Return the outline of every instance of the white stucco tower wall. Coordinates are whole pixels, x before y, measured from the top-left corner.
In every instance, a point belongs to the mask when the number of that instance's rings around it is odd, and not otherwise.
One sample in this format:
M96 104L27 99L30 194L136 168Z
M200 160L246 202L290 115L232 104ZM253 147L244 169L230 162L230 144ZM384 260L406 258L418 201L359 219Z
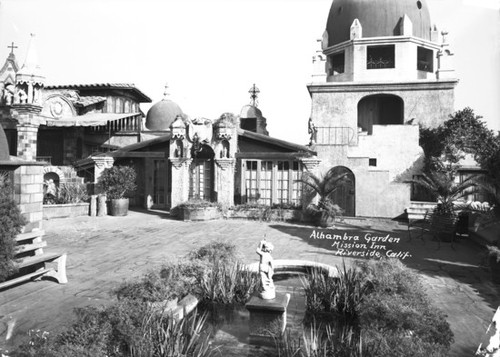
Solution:
M454 111L454 90L457 83L450 59L453 55L444 37L431 22L426 1L400 0L368 1L358 0L333 0L326 27L321 43L326 77L317 76L316 69L313 82L307 85L312 100L311 121L317 130L311 144L321 160L320 171L325 171L336 166L343 166L353 173L355 181L354 189L350 189L340 201L355 201L355 207L348 215L379 217L396 217L404 213L404 209L410 205L411 186L403 182L420 172L424 153L419 144L419 124L433 128L446 120Z

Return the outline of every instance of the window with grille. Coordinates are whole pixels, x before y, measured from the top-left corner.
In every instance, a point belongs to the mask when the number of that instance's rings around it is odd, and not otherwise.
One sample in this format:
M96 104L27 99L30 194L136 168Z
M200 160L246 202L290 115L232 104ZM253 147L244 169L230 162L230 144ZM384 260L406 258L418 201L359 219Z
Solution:
M258 201L259 203L267 205L271 205L272 201L272 161L261 161L260 180L260 197Z
M246 189L245 191L248 202L256 202L258 199L257 171L258 161L246 161L245 178L245 185Z
M302 172L302 165L297 161L280 161L258 160L247 160L243 162L244 179L244 183L243 191L246 197L246 202L254 202L267 205L278 204L287 204L300 205L302 188L301 183L296 181L301 178Z
M389 45L385 46L367 46L367 69L374 69L395 68L395 45Z
M211 186L212 174L212 165L211 160L197 159L193 161L191 168L189 198L203 199L206 200L211 201L212 185Z

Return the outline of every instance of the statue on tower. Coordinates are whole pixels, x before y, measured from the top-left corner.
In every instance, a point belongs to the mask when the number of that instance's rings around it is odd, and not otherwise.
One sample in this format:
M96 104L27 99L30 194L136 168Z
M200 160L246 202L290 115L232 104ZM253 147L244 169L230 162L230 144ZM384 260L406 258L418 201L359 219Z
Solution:
M315 144L317 139L317 129L313 122L311 117L310 116L308 123L308 133L310 136L310 140L309 144L310 146Z

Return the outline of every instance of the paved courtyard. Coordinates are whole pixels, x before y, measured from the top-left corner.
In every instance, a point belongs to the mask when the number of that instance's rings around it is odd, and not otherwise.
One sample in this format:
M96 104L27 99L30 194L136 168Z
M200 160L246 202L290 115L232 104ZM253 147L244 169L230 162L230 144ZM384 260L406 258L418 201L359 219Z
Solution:
M496 309L500 304L500 287L491 283L490 275L484 264L484 249L470 241L464 240L455 245L455 249L445 242L438 250L438 244L427 237L426 241L416 240L409 241L405 224L387 220L352 220L338 223L335 229L320 229L310 226L278 222L264 222L241 220L223 220L193 223L174 220L162 212L133 211L126 217L82 217L44 221L48 251L68 252L68 285L60 285L50 281L30 282L0 292L0 351L11 349L25 339L29 330L34 329L56 332L72 321L74 308L89 305L100 305L108 303L112 298L109 292L124 280L136 278L165 262L183 258L188 252L213 240L231 241L237 246L243 260L249 263L256 260L255 247L264 236L275 245L274 259L302 259L334 265L341 265L343 257L333 254L341 246L331 247L336 240L327 239L326 234L359 238L356 244L366 244L375 254L404 256L403 262L419 273L430 297L435 305L446 313L455 336L455 342L452 347L451 356L471 356L480 343ZM361 257L354 258L346 256L345 261L349 264L354 259L365 259ZM373 240L368 243L365 236Z

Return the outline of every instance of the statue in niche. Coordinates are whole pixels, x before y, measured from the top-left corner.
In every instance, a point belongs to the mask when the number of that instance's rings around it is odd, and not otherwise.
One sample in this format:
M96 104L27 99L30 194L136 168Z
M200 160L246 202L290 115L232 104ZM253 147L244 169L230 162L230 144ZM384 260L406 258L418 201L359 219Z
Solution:
M180 140L176 140L175 144L174 157L177 158L182 158L183 156L183 149L182 142Z
M19 91L17 93L18 98L18 102L21 104L25 104L27 103L27 99L28 97L26 93L23 89L19 89Z
M275 287L272 279L274 272L274 266L273 259L271 253L274 247L273 247L272 243L268 242L265 239L260 241L259 245L256 251L260 258L259 269L259 273L261 281L262 290L259 295L262 299L274 299L276 295L275 291Z
M13 100L14 95L13 94L13 86L11 85L7 85L5 89L4 96L5 100L5 104L7 105L11 105Z
M221 145L220 158L229 158L229 143L226 141L222 141Z
M310 140L309 145L312 145L316 143L317 133L317 129L312 120L312 118L309 118L308 125L308 133L310 136Z

